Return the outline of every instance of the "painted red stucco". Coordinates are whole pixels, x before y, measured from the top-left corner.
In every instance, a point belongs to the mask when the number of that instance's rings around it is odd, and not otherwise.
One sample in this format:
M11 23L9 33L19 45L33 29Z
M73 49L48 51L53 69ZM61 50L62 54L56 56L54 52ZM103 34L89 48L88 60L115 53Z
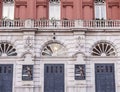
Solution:
M94 0L61 0L61 19L65 18L70 19L79 19L90 20L94 19ZM15 0L15 15L14 13L16 20L17 18L24 19L30 18L33 19L39 19L44 18L48 19L49 13L49 6L48 1L50 0ZM112 19L110 20L114 19L112 20L120 19L120 0L106 0L106 7L107 15L107 19ZM0 5L0 18L2 18L2 0L1 0Z

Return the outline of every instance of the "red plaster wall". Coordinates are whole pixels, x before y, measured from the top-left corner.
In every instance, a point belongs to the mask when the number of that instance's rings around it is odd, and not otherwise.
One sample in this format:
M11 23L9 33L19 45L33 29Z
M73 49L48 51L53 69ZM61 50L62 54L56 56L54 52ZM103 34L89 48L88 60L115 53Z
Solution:
M107 4L106 2L107 6L107 19L110 19L115 20L120 19L120 0L107 0Z
M113 19L119 19L119 11L118 13L119 8L117 6L113 6L111 12L112 16L110 17Z
M27 0L15 0L15 14L14 15L15 19L26 19L27 17Z
M92 8L89 6L84 6L83 9L83 18L81 19L88 20L89 20L93 19L93 8Z
M65 19L63 18L70 19L74 19L74 15L73 17L74 13L73 15L74 12L75 14L74 9L73 5L74 7L73 2L72 0L61 0L61 19Z
M36 0L27 0L27 18L36 19Z
M36 3L36 7L35 5L36 9L36 15L35 19L44 19L42 18L48 19L49 8L48 1L49 0L37 0Z
M70 19L79 19L90 20L94 19L94 3L93 1L95 0L61 0L61 19L65 18ZM48 19L49 13L48 15L49 11L49 7L48 0L15 0L15 18L25 19L29 18L34 19L39 19L44 18ZM120 0L106 0L107 15L107 19L120 19ZM0 18L2 18L2 3L1 1L3 0L0 0Z
M82 19L86 20L90 20L94 18L94 7L93 0L83 0L82 3L82 11L83 9L82 15Z
M73 0L73 5L74 3L73 8L73 19L82 19L82 0Z

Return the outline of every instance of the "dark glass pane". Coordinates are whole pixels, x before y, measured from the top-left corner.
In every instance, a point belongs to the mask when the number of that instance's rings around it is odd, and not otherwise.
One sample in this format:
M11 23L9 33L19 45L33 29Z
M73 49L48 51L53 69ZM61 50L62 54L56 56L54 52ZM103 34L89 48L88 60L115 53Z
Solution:
M106 72L110 72L108 70L108 66L106 66Z
M2 73L2 67L0 67L0 73Z
M55 70L57 74L58 72L58 67L56 65L55 69L56 68Z
M62 73L62 66L60 66L60 73Z
M110 66L110 72L114 71L113 70L112 66Z
M101 66L101 72L104 72L104 68L105 67Z
M46 72L49 73L49 67L47 66L46 68Z
M8 72L7 71L7 67L5 65L4 69L4 73Z
M97 72L100 72L99 66L97 66Z
M9 69L7 69L9 74L10 73L12 72L12 68L10 66L6 67Z

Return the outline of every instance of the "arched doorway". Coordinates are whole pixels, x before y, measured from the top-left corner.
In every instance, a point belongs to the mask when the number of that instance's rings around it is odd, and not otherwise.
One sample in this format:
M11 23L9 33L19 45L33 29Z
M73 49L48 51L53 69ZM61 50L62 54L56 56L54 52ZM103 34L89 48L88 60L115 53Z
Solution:
M106 63L102 62L104 63L95 63L95 91L98 92L115 92L115 74L114 63ZM102 57L100 58L105 57L114 57L116 55L115 51L116 53L114 46L111 46L113 45L109 43L104 41L105 42L100 42L96 44L93 46L91 55L97 57Z
M0 64L0 92L12 92L13 80L13 64ZM12 45L11 43L5 42L1 42L0 45L0 57L6 57L4 58L15 56L17 55L16 50Z
M53 62L55 63L48 62L50 63L45 63L44 66L44 92L65 92L64 89L65 91L64 86L65 86L64 79L64 63L57 63ZM56 57L66 56L66 49L62 44L55 42L51 42L53 43L46 44L43 48L41 53L42 57L46 58L49 57L49 58L52 57L58 58Z

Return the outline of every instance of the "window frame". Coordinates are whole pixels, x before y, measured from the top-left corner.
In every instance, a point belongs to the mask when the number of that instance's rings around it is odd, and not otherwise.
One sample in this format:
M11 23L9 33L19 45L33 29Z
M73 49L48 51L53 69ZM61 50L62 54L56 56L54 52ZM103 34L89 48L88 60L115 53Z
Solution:
M51 19L60 20L60 17L61 17L61 7L60 6L61 6L60 0L54 0L54 1L49 0L49 18L51 20ZM57 13L56 13L56 10L57 10ZM57 15L56 15L57 14Z
M2 10L2 18L5 19L14 19L14 15L15 7L14 0L9 0L11 1L3 1Z
M94 15L95 19L107 19L106 5L106 3L104 2L94 2Z

